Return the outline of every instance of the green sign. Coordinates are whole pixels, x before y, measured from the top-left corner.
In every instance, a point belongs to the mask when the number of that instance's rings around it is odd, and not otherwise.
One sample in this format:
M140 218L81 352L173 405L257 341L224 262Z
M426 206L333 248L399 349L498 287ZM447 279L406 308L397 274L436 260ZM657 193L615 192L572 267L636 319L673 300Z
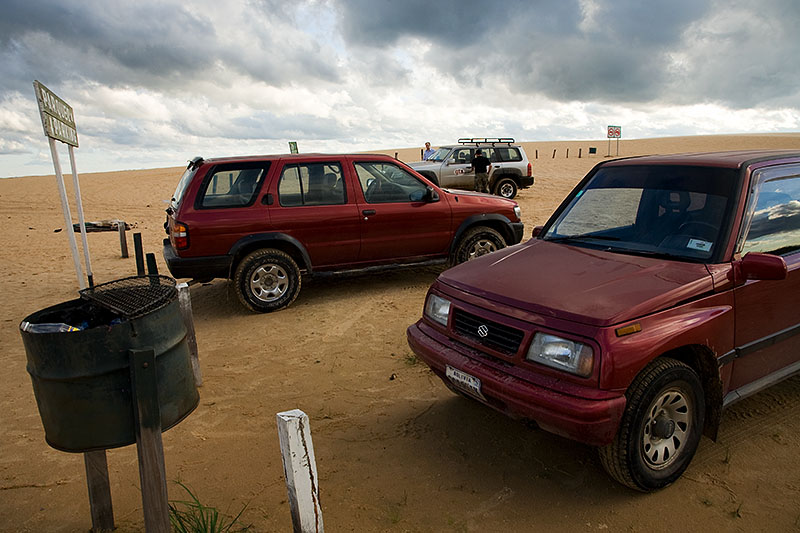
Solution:
M67 144L78 147L78 140L76 127L72 108L64 101L38 81L34 81L33 83L42 120L45 136L59 140Z
M291 141L287 144L289 144L290 153L293 154L297 154L299 153L297 143L296 141Z

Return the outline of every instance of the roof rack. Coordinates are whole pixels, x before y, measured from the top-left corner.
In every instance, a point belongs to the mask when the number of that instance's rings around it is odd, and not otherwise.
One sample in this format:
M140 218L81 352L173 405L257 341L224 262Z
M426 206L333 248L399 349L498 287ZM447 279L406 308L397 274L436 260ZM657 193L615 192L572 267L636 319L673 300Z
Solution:
M511 144L515 142L515 138L506 137L501 138L459 138L458 141L459 144L476 144L474 145L483 144L490 144L494 146L496 144Z

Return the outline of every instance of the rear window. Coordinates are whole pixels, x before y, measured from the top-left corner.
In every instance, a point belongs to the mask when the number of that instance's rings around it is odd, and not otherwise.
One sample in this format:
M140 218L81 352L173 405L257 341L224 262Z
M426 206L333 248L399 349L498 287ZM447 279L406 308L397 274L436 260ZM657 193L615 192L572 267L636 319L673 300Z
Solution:
M180 179L174 194L171 200L172 205L176 207L179 205L188 186L195 174L198 168L192 165L186 169Z
M208 209L242 207L251 205L255 198L267 173L269 166L269 162L261 162L255 165L251 163L241 164L227 164L214 167L204 179L196 203L196 207L202 209Z
M518 149L513 147L499 147L495 149L499 162L500 161L522 161L522 157Z

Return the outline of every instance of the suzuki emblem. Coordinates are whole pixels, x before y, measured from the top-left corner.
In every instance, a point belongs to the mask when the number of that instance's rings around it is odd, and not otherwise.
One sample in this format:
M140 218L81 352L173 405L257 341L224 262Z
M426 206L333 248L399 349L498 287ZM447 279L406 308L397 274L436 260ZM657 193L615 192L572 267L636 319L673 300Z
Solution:
M479 326L477 330L478 334L481 338L484 338L488 336L489 332L489 330L487 326L483 324Z

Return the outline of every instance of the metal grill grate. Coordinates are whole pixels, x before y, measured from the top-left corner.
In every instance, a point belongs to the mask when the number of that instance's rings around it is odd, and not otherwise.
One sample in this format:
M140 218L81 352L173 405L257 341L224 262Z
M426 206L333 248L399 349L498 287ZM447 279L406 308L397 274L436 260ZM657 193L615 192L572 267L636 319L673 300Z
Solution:
M458 333L492 349L508 355L516 355L524 336L524 332L512 327L506 326L468 313L460 309L456 309L454 313L454 328ZM478 329L482 326L486 326L486 337L479 336Z
M167 305L177 297L176 283L174 279L166 276L158 275L149 275L124 278L97 285L92 288L80 290L81 297L126 318L131 319L145 315Z

